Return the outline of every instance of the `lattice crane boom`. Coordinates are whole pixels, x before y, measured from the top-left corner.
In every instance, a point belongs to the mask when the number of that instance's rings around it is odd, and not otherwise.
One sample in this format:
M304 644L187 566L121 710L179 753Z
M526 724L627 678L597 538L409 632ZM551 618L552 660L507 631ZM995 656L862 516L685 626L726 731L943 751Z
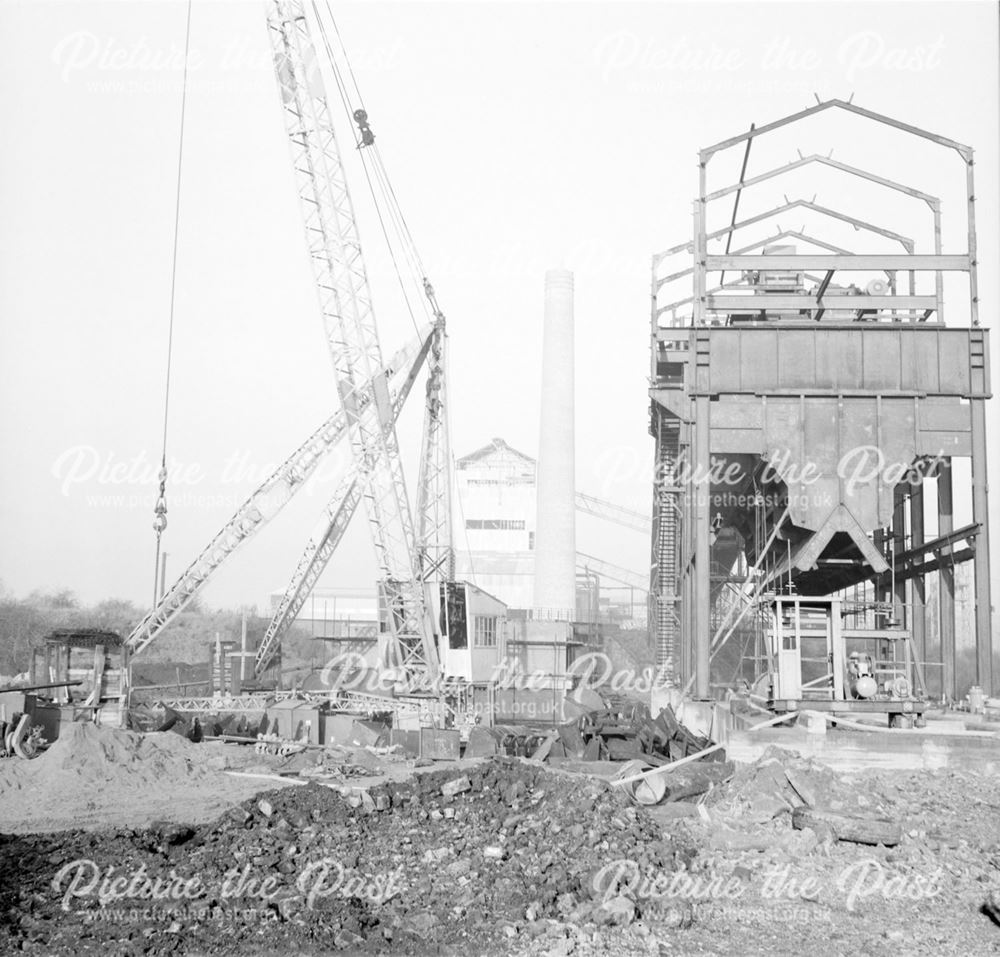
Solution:
M218 568L237 548L277 514L315 471L323 459L347 434L347 421L343 410L338 410L305 440L253 493L128 636L125 644L132 656L143 651L190 602ZM432 333L426 331L396 354L381 371L390 382L406 371L407 376L399 390L399 396L405 399L430 347Z
M332 557L362 498L362 487L356 465L352 464L348 468L335 493L325 507L322 519L307 542L296 568L274 613L259 647L255 659L255 675L260 676L267 667L279 647L284 634L295 619L329 561ZM393 402L393 421L397 419L427 356L432 354L439 333L436 326L424 342Z
M455 554L452 525L451 451L447 412L446 337L443 317L439 314L428 361L429 370L426 391L425 412L417 502L417 550L422 578L450 581L455 577Z
M418 568L413 523L385 379L379 375L381 351L354 211L303 3L299 0L268 0L268 26L306 237L339 395L347 420L350 441L378 561L384 579L396 662L408 674L436 678L439 672L437 651Z

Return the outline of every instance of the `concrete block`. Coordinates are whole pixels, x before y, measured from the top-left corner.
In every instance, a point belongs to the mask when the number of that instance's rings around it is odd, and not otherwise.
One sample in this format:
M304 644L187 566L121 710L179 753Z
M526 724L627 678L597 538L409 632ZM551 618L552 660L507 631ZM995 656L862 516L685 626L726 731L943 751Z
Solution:
M295 739L312 744L320 744L321 724L320 705L304 702L292 711L292 718L293 732Z
M797 719L797 723L805 728L807 733L812 734L825 735L827 731L828 723L823 715L813 712L806 712L799 715Z
M463 776L444 783L441 788L441 793L446 796L453 796L466 791L471 790L472 784L468 777Z
M422 729L420 733L421 753L422 757L434 760L457 760L460 756L460 732L455 730Z
M408 757L420 757L420 735L419 730L402 730L395 728L389 731L389 740L390 746L398 746L402 748L404 754Z
M395 728L402 730L419 732L421 728L421 719L419 713L404 710L396 713L394 719L394 724Z
M346 745L350 743L354 724L356 719L354 715L338 713L323 715L322 726L322 742L325 746L338 745Z
M471 728L465 752L465 757L487 757L495 755L499 752L499 735L491 729L479 726Z
M388 727L379 721L355 719L351 731L351 743L364 747L385 745L388 741Z

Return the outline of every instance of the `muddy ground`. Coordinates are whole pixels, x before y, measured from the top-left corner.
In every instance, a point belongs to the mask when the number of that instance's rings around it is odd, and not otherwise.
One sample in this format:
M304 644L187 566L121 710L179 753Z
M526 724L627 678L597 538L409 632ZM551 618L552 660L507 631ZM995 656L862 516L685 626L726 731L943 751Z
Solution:
M840 775L779 749L694 800L643 808L606 782L517 759L493 759L421 770L401 764L365 791L316 783L272 789L272 781L233 778L217 768L198 770L206 753L164 742L166 760L153 741L166 778L135 786L130 802L181 786L178 757L194 778L186 786L223 802L225 787L266 789L252 796L233 790L226 810L192 816L192 804L156 805L161 821L86 820L89 830L73 829L34 833L22 814L0 842L0 952L42 955L330 954L806 954L1000 954L1000 925L982 908L995 891L1000 902L1000 791L995 778L975 771ZM807 804L839 813L900 822L903 840L891 848L838 841L830 831L792 828L792 808ZM119 748L103 771L115 782L117 765L149 759ZM0 794L22 802L27 788ZM0 808L0 832L10 829Z

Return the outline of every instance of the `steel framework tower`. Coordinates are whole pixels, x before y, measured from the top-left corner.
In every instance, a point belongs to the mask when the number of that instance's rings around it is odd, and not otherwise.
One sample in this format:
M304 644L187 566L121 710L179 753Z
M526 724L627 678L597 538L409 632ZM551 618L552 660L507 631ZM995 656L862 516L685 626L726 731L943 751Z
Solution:
M715 666L733 637L745 642L744 663L759 655L758 618L765 595L854 596L861 631L908 637L920 666L940 668L942 695L956 698L954 570L960 562L974 562L976 680L989 694L993 689L985 404L990 395L987 332L979 326L973 152L968 146L840 100L831 100L700 150L693 239L653 257L650 400L655 453L650 619L662 686L691 689L704 700L729 678ZM747 178L749 146L767 134L826 111L844 112L956 154L965 171L967 246L958 254L942 252L941 201L929 193L827 156L811 155ZM811 165L831 168L928 207L934 248L920 252L913 238L804 198L788 200L776 209L739 220L740 195L756 186ZM734 248L739 231L796 208L898 245L902 253L857 252L813 232L780 229L763 241ZM944 274L967 276L969 326L944 325ZM952 461L970 459L972 524L954 528ZM739 181L709 192L706 169L714 156L736 147L745 150ZM867 447L899 469L875 469L869 482L845 482L843 461ZM928 578L937 574L940 598L939 661L931 660L926 605ZM937 490L936 536L928 540L925 530L925 483L929 477ZM733 204L731 221L721 229L709 229L709 214L720 201ZM836 285L837 275L863 274L863 287ZM690 283L690 294L669 295L677 282ZM686 255L689 266L671 265Z

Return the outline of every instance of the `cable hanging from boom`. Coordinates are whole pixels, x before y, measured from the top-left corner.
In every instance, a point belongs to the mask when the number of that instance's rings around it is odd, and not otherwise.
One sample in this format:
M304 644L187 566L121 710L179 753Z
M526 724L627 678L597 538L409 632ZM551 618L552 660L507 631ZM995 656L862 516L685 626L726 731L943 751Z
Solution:
M193 0L188 0L185 34L185 44L181 99L174 215L168 331L164 396L161 465L158 476L159 486L154 511L153 527L156 537L154 572L153 607L157 604L159 596L161 537L167 526L167 507L166 494L167 472L167 448L174 321L175 310L179 228L187 88L187 82Z
M356 144L379 222L406 306L416 329L417 323L413 306L399 267L396 251L397 245L405 259L416 291L424 291L427 274L392 185L374 133L371 128L367 109L329 1L325 0L326 12L337 38L341 59L345 63L354 95L352 96L332 46L317 0L311 0L314 16L347 119L357 127L359 138ZM417 295L427 319L435 319L423 297ZM387 221L398 241L393 243ZM352 98L358 106L352 107Z

